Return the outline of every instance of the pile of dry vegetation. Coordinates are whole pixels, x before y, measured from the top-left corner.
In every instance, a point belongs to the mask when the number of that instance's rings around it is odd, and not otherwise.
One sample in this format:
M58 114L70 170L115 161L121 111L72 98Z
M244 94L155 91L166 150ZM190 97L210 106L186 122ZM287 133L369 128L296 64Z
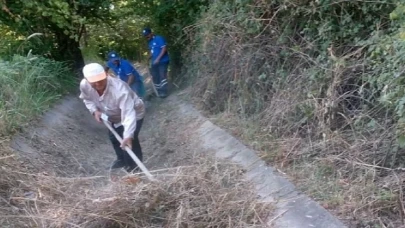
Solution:
M10 224L16 227L87 227L265 227L265 222L270 208L268 204L258 202L256 194L249 184L241 179L244 172L234 165L221 163L202 158L195 161L192 166L155 171L158 181L152 182L145 180L140 175L133 175L112 179L104 176L96 177L64 178L38 174L34 175L17 171L9 166L4 165L0 171L1 197L2 202L0 224Z

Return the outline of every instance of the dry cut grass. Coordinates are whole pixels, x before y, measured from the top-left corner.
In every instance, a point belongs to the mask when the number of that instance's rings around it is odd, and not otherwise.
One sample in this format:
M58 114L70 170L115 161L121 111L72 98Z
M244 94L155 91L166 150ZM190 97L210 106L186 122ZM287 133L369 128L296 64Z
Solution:
M299 188L337 216L350 227L360 228L381 225L381 227L401 227L405 210L403 196L405 173L403 168L396 168L394 164L400 161L392 159L391 135L386 128L378 133L368 134L359 132L356 137L347 132L341 131L331 132L326 139L317 139L313 137L302 137L299 133L277 137L262 129L269 125L260 125L257 120L248 120L242 119L230 113L224 113L212 117L213 121L229 130L229 132L238 137L249 146L258 151L261 157L274 167L288 174L290 178ZM401 151L397 151L397 156L401 156ZM273 109L275 113L281 109ZM292 129L286 126L286 130Z
M125 176L121 178L93 177L71 178L61 178L44 175L36 175L17 173L9 167L1 169L2 198L8 205L3 208L0 220L3 224L24 225L31 227L175 227L266 227L265 222L271 208L268 204L260 203L250 184L242 180L243 171L234 165L221 163L214 160L200 159L191 166L170 169L155 172L158 178L158 182L148 182L138 175ZM21 184L16 185L15 179Z

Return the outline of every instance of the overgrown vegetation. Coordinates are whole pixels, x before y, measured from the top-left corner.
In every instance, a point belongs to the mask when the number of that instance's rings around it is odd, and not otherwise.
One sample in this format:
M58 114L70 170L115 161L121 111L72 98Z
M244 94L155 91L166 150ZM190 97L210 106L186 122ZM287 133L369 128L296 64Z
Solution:
M405 136L403 115L404 111L403 59L405 43L403 37L404 4L391 1L285 1L281 0L263 1L244 0L232 2L213 2L191 31L194 42L187 55L186 74L193 82L193 92L201 108L210 112L218 121L259 151L269 163L286 171L299 186L353 227L397 227L401 225L404 206L402 188Z
M25 53L32 48L34 54L44 55L55 60L68 62L75 71L80 74L80 68L84 65L83 53L87 59L93 59L98 61L105 60L108 51L115 50L121 53L123 57L138 61L147 61L147 46L146 41L140 34L145 25L151 27L156 34L164 35L169 43L173 75L178 75L177 71L182 65L182 57L183 49L190 41L186 35L184 28L196 22L200 13L209 5L209 1L205 0L174 1L158 0L145 1L135 0L72 1L50 0L35 2L18 0L10 2L6 1L0 1L2 8L0 12L0 29L7 39L10 33L23 38L33 33L39 33L43 36L28 48L27 44L23 48ZM4 39L5 47L0 48L13 53L19 43L14 40Z
M15 1L1 1L0 21L3 26L6 26L15 33L20 36L27 36L33 33L39 33L43 34L41 45L37 45L32 48L34 54L44 55L55 60L67 62L71 68L79 74L81 73L80 68L84 66L84 62L79 43L86 30L86 25L110 20L110 5L116 1L105 0L103 1L93 1L89 0L83 1L66 1L58 0L36 1L27 1L17 0Z
M58 62L41 57L35 56L26 56L14 55L10 61L0 61L0 114L1 118L0 125L0 131L1 135L5 136L17 130L33 119L39 114L47 110L49 106L72 88L73 82L72 74L68 66L62 62Z
M110 19L97 23L93 23L87 26L86 33L82 42L87 54L92 54L96 53L101 59L105 59L108 51L115 50L119 52L123 57L137 61L146 62L148 54L147 43L145 39L141 34L143 27L151 27L154 33L165 37L168 43L168 48L171 60L171 77L176 78L180 77L180 70L183 65L183 58L187 60L187 56L183 56L184 50L188 46L192 40L188 33L189 31L188 27L193 25L199 17L200 13L206 9L209 4L209 0L168 1L162 0L146 1L134 0L127 1L111 1L115 9L110 11Z

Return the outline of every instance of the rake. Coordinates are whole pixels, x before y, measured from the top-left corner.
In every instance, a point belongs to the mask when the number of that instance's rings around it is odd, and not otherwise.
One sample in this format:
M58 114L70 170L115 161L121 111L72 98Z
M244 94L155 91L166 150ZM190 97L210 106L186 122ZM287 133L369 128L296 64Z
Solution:
M147 177L149 180L154 181L155 181L155 179L149 171L144 165L138 158L131 149L127 145L125 148L126 151L135 162L142 171ZM113 134L120 143L122 143L123 139L122 138L113 128L109 122L103 119L104 120L102 120L104 124Z

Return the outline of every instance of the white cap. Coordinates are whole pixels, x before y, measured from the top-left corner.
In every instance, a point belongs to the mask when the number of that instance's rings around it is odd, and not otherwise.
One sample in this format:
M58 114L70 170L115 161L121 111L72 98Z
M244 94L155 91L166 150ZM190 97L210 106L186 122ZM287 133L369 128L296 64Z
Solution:
M86 65L85 65L83 69L83 74L86 79L91 83L96 82L103 80L107 78L107 76L103 67L103 66L97 63L91 63Z

